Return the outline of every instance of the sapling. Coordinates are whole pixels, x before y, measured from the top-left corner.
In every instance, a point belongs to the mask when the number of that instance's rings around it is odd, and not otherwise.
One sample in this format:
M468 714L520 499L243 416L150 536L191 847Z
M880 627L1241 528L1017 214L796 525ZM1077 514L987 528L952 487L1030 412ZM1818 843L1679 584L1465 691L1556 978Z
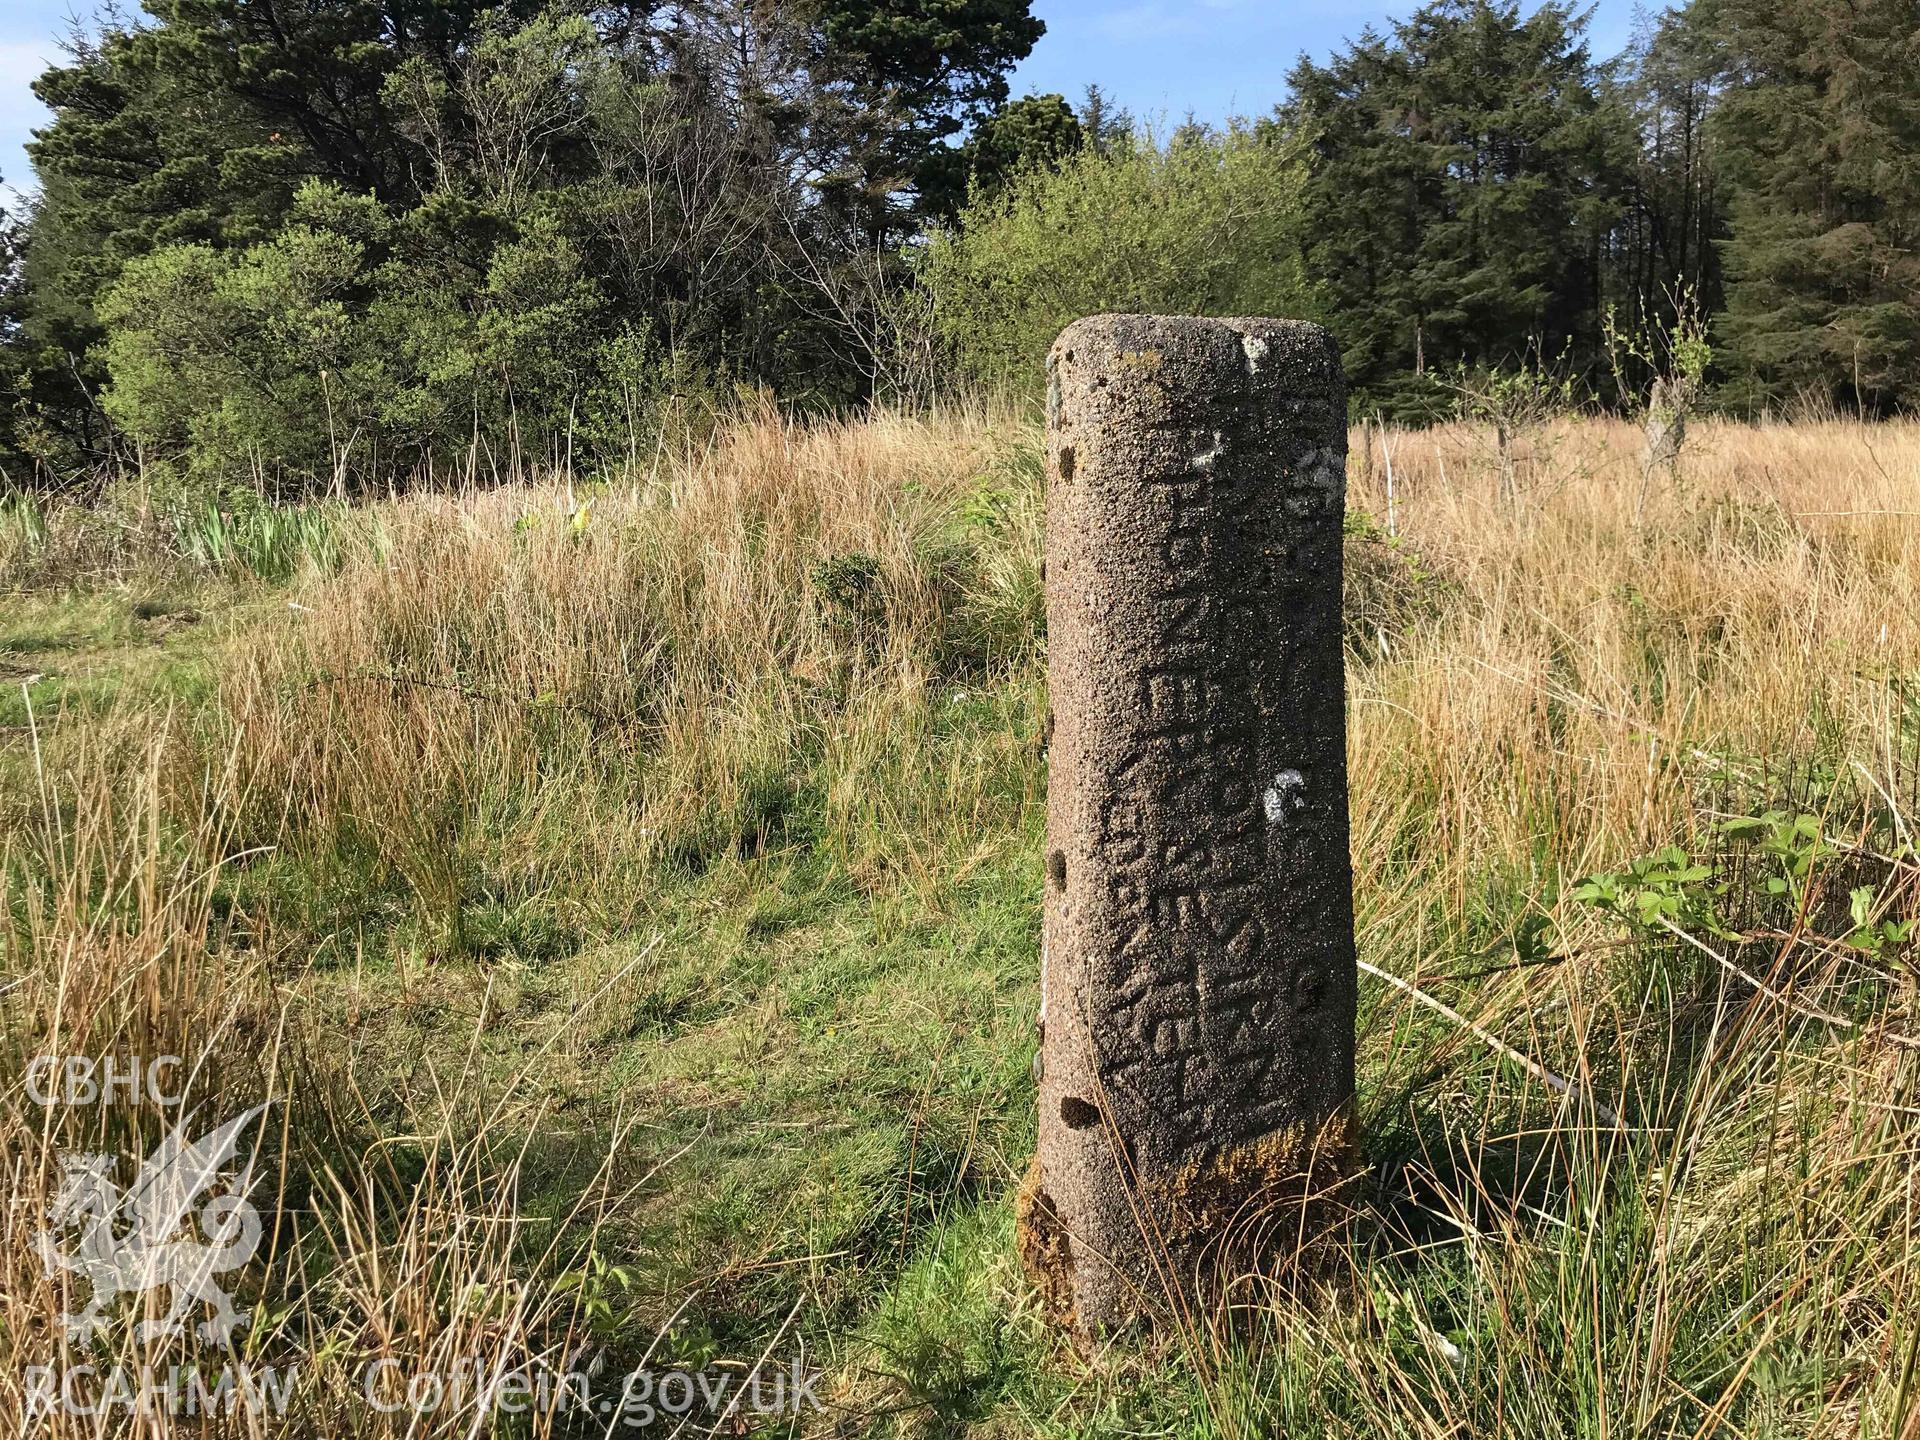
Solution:
M1676 476L1688 419L1700 402L1712 353L1696 287L1684 285L1668 292L1672 313L1671 321L1643 319L1637 326L1623 327L1610 306L1603 320L1604 338L1621 403L1638 409L1645 437L1641 485L1636 505L1636 524L1642 520L1654 475ZM1626 360L1638 361L1651 375L1643 400L1626 378Z

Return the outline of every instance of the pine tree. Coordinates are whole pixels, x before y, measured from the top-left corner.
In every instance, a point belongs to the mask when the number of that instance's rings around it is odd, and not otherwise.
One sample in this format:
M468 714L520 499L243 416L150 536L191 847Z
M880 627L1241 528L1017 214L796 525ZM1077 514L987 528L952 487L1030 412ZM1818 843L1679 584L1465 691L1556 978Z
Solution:
M1104 154L1132 138L1135 128L1134 116L1126 109L1115 105L1097 84L1088 84L1077 117L1087 145Z
M1325 67L1303 59L1290 75L1293 93L1280 121L1311 136L1315 154L1304 228L1308 273L1321 288L1355 386L1409 408L1421 403L1423 372L1458 364L1493 367L1591 342L1596 330L1606 238L1619 203L1628 156L1625 120L1603 95L1582 36L1583 16L1567 3L1548 3L1523 20L1518 4L1479 0L1436 0L1384 35L1369 30Z
M1687 314L1716 313L1725 305L1720 243L1726 236L1726 197L1712 118L1722 79L1719 57L1695 10L1671 10L1641 28L1620 65L1616 96L1633 123L1637 154L1630 176L1628 198L1615 233L1613 292L1622 313L1618 322L1627 332L1671 332Z
M849 168L858 174L857 191L869 199L874 233L898 215L892 199L925 190L934 211L949 197L941 182L950 172L946 149L956 136L1002 109L1009 96L1007 74L1044 34L1046 25L1031 13L1031 0L813 0L821 45L815 64L819 74L843 93L850 124Z
M1750 404L1808 396L1873 413L1920 402L1920 30L1909 0L1698 0L1729 80L1712 123L1732 195L1730 236L1724 248L1729 303L1720 332L1742 374L1734 395Z
M963 145L943 150L939 160L925 167L919 189L922 212L950 219L968 199L970 193L983 196L997 192L1010 178L1037 165L1056 165L1081 148L1086 139L1078 118L1060 94L1047 94L1016 99L977 124Z

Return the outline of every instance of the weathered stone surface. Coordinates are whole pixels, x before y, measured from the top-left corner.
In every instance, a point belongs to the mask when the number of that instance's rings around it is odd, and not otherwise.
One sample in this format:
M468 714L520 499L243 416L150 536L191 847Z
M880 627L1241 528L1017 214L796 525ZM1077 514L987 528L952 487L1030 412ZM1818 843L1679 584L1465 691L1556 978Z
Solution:
M1356 972L1352 933L1340 608L1345 436L1344 382L1331 336L1305 322L1098 316L1067 328L1049 356L1049 479L1046 566L1050 697L1039 1148L1020 1211L1021 1248L1049 1310L1089 1334L1151 1320L1176 1292L1202 1304L1219 1269L1258 1262L1255 1215L1341 1154L1353 1079Z

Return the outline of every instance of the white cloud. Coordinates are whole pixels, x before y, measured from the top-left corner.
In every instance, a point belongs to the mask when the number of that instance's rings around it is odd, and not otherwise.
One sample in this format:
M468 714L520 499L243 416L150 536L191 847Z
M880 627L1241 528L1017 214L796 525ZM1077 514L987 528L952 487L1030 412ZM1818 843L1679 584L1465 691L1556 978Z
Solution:
M1172 6L1161 0L1147 0L1143 3L1126 6L1098 17L1092 27L1105 38L1122 42L1161 38L1186 28L1187 17L1175 14Z
M49 41L0 41L0 103L9 103L15 92L25 92L32 81L60 55L58 47Z
M20 189L27 187L31 178L24 152L31 130L48 122L49 113L32 93L30 86L48 66L61 58L57 45L50 39L42 41L0 41L0 176L9 188Z
M1222 12L1246 9L1250 0L1138 0L1095 18L1091 24L1095 32L1112 41L1130 42L1204 33L1217 23Z

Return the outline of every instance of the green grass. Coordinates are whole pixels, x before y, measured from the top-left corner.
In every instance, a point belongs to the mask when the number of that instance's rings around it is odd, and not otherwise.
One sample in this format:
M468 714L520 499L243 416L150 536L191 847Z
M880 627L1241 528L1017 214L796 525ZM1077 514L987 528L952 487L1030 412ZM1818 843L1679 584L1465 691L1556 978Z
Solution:
M50 719L67 710L98 715L118 704L161 709L170 701L193 707L209 700L218 663L215 654L235 625L258 616L262 600L218 584L180 584L167 589L142 588L27 595L10 602L0 621L0 726L24 726L28 699L39 716Z

